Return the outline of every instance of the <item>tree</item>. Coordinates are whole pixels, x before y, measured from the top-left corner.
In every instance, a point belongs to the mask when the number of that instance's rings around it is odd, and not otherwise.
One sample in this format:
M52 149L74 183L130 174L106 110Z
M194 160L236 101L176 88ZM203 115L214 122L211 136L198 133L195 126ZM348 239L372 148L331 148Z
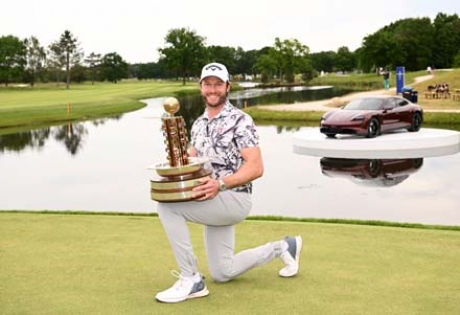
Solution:
M206 53L205 43L205 38L198 35L194 31L184 28L174 29L169 30L165 38L166 44L164 48L159 48L160 60L163 60L166 64L168 68L177 78L182 76L183 85L185 85L185 80L192 75L198 75L202 66L208 59Z
M309 48L305 45L301 44L297 39L286 40L282 41L278 38L275 38L275 45L268 50L268 57L273 61L269 62L264 59L263 64L270 66L276 65L278 79L282 82L285 76L287 82L294 82L296 73L303 73L308 70L309 64ZM264 66L260 63L258 63L258 69Z
M436 68L448 68L452 67L453 62L460 46L460 20L457 14L450 16L439 12L434 21L433 26L434 27L433 64Z
M324 51L322 52L310 54L311 64L312 64L312 68L318 71L331 72L334 70L334 64L336 59L336 55L337 53L333 51Z
M56 42L49 45L48 50L47 68L51 70L52 72L54 69L55 74L56 84L59 85L61 72L64 67L65 63L65 58L60 45Z
M65 30L56 44L59 48L59 52L61 53L61 57L63 57L64 64L66 76L66 88L69 89L71 76L71 70L75 65L79 64L82 58L83 53L79 48L79 44L77 38L73 36L72 32Z
M90 70L92 85L94 85L94 80L96 69L100 66L101 62L101 54L95 54L94 52L90 52L92 53L84 60L85 62L88 66Z
M258 50L245 51L240 47L238 47L235 54L235 73L243 75L246 80L246 75L250 75L255 77L256 73L255 69L255 65L260 54Z
M271 79L275 77L278 71L278 68L276 60L267 53L260 56L259 57L254 67L257 72L261 74L261 80L263 83L267 83Z
M432 59L432 48L430 44L433 39L433 29L429 18L411 18L396 22L392 31L395 43L394 49L395 48L402 53L397 54L405 56L405 60L398 60L390 58L390 66L394 68L399 65L404 65L407 71L414 71L426 68L430 63ZM393 56L395 56L395 49L389 53Z
M116 83L123 78L126 78L128 74L128 65L121 56L114 52L104 55L102 59L101 66L102 74L103 78L113 83Z
M167 78L164 64L161 62L155 63L151 63L139 64L130 65L128 69L130 77L135 77L140 80L159 78L163 78L163 79Z
M396 44L392 37L391 33L387 32L383 29L373 34L366 36L363 41L363 45L360 50L360 63L364 70L367 72L375 68L387 66L391 59L400 61L401 60L405 60L405 56L400 57L401 52L398 52L395 48ZM391 57L390 52L393 51L395 55Z
M235 64L236 58L236 49L232 47L224 46L210 46L206 49L208 50L209 61L212 62L218 62L224 64L227 68L230 74L236 74L236 68Z
M29 75L30 81L31 86L33 87L35 82L37 72L39 72L44 67L46 59L46 53L44 47L42 47L36 37L31 36L31 37L24 40L24 44L27 52L26 56L27 60L27 70Z
M353 53L349 51L348 47L343 46L345 47L340 47L337 52L335 59L335 68L343 72L343 73L347 72L351 72L352 70L356 68L356 64L355 57Z
M12 76L18 76L23 70L26 64L26 48L23 41L16 37L11 35L0 37L0 79L4 82L5 86L8 86L9 81Z
M393 68L399 65L404 65L407 71L414 71L424 69L429 65L432 57L433 29L429 18L410 18L408 19L400 20L381 29L375 33L364 38L363 45L360 50L360 63L366 70L378 67L388 67Z
M460 68L460 49L454 58L453 64L452 67L456 68Z

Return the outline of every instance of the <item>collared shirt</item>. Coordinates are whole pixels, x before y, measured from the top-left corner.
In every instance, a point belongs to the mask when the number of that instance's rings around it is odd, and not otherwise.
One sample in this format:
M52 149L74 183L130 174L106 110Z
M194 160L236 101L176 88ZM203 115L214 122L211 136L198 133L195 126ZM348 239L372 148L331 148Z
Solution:
M244 161L242 156L239 150L259 145L259 138L252 117L235 107L228 101L228 100L219 114L210 120L208 115L207 110L195 120L191 129L191 144L196 150L198 157L205 157L211 159L207 166L212 169L214 178L219 179L223 178L236 172L242 165ZM236 191L252 191L252 183L249 183L232 189Z

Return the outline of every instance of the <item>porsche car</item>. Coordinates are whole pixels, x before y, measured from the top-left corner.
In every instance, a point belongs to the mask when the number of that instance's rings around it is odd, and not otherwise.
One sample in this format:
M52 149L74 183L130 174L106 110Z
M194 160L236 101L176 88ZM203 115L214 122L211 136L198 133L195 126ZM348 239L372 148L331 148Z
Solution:
M416 132L420 130L423 122L423 109L418 105L402 97L386 95L377 95L373 96L367 96L354 99L341 109L328 111L322 117L320 123L320 132L330 138L334 137L338 134L357 135L372 138L386 132L401 129L406 129L411 132Z
M348 179L357 184L373 187L390 187L398 184L404 181L411 175L419 171L423 164L423 158L401 159L356 159L334 158L329 158L323 157L320 161L321 170L324 175L329 177L344 178Z

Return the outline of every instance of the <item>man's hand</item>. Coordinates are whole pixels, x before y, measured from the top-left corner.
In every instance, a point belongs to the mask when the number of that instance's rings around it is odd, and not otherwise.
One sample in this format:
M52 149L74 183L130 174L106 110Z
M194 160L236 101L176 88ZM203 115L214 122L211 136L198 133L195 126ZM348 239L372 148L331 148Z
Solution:
M219 193L219 184L218 180L208 177L207 177L199 179L200 183L202 184L198 186L193 189L192 199L193 197L195 200L202 201L212 199Z

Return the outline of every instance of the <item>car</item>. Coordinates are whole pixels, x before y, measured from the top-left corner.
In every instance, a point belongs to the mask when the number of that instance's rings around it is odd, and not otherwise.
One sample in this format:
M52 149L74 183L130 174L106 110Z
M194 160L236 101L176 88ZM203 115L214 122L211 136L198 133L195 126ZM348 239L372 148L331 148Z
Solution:
M420 130L423 122L423 111L422 107L400 96L384 95L376 95L360 97L352 100L346 105L340 109L327 111L321 118L320 125L320 132L331 138L339 134L364 136L368 138L373 138L383 133L400 129L406 129L411 132L416 132Z
M372 187L390 187L398 184L404 181L411 175L419 171L423 164L423 158L399 159L359 159L331 158L323 157L320 161L321 170L324 176L339 178L345 178L350 180L356 184Z

